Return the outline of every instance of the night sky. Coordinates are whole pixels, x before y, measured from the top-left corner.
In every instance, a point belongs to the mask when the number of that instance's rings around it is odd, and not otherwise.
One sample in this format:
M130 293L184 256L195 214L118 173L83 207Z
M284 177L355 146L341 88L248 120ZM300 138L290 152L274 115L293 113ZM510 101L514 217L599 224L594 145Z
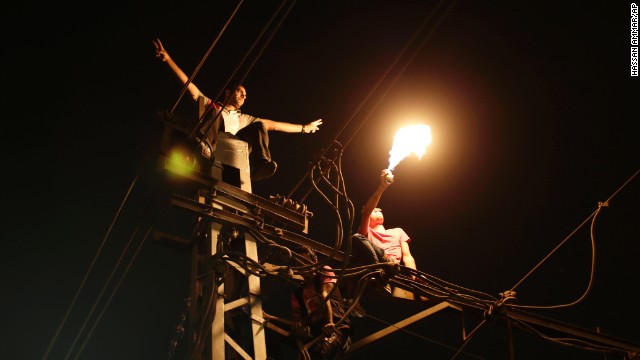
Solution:
M156 36L186 73L192 74L220 33L215 46L194 80L204 93L214 98L232 73L243 76L248 95L243 111L255 116L296 123L325 120L316 135L271 133L271 152L279 167L276 176L253 185L253 193L264 197L291 192L306 174L309 162L335 140L345 145L342 166L349 197L359 210L377 184L379 171L385 167L396 130L417 122L431 126L433 141L422 158L408 157L394 170L395 181L381 199L387 227L401 227L412 237L411 250L420 270L460 286L494 295L517 286L517 305L545 306L570 303L581 297L589 285L592 252L595 248L595 273L591 290L579 304L566 308L531 312L640 344L640 312L637 308L640 245L638 109L639 79L630 75L630 3L484 2L313 0L283 3L269 0L247 0L222 32L238 2L46 3L19 2L2 10L3 111L3 201L1 262L3 315L0 354L3 359L42 359L81 284L84 288L50 352L49 359L165 359L189 291L189 251L141 240L162 200L153 167L160 140L157 113L177 105L178 112L188 109L187 99L177 100L181 88L166 65L155 59L152 41ZM462 343L459 314L446 313L426 319L363 350L356 358L411 358L450 359ZM529 333L513 330L515 359L604 359L602 354L557 345ZM502 322L485 325L465 348L459 359L509 359L508 331ZM366 317L353 323L360 338L425 305L369 300ZM335 227L331 212L316 193L304 202L315 215L310 220L310 236L322 243ZM247 53L280 5L283 9L272 23L281 24L275 33L267 31L248 57ZM265 285L265 308L275 311L282 305ZM90 321L85 320L108 278L112 279ZM168 213L178 226L189 224L188 215ZM600 202L609 200L592 225L591 219ZM296 195L310 189L307 178ZM479 322L469 318L467 333Z

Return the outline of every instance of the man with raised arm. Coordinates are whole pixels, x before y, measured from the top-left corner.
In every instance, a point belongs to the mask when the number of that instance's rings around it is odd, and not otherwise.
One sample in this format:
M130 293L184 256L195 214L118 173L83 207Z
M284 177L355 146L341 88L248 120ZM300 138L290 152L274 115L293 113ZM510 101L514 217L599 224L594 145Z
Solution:
M187 90L195 102L203 101L210 115L206 119L199 127L198 141L202 155L211 161L219 131L223 131L243 140L249 144L250 154L251 178L256 181L270 177L276 172L277 166L276 162L272 160L269 148L269 140L268 131L277 131L289 133L298 133L307 134L317 132L322 122L322 118L303 124L296 124L255 117L241 112L241 108L247 98L247 92L244 86L238 85L225 90L223 102L215 102L203 94L194 83L190 81ZM187 83L189 78L172 59L160 40L157 39L153 41L158 59L167 64L183 85Z

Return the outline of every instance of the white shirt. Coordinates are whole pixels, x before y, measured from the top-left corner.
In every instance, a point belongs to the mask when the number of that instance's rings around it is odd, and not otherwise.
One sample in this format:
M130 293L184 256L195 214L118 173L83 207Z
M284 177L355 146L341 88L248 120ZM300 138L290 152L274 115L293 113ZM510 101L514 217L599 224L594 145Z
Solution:
M240 127L240 112L235 110L230 110L224 109L222 112L224 123L224 127L225 131L234 135L239 131Z

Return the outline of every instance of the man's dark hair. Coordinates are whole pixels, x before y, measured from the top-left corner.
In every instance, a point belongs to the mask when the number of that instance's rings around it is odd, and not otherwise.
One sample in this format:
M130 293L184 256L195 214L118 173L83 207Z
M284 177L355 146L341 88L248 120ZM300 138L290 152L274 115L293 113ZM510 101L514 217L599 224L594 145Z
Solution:
M235 83L228 86L227 86L226 90L233 92L235 92L236 89L241 86L244 87L246 87L243 84L239 83Z

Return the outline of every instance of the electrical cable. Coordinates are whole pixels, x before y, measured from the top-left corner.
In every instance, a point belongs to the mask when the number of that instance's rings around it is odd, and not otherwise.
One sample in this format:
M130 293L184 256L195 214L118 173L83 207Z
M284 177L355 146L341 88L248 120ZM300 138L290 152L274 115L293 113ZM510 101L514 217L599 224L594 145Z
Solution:
M582 301L590 291L595 274L595 239L594 228L596 219L603 207L608 207L613 198L637 176L640 172L640 170L638 170L627 180L604 202L598 202L598 208L564 239L547 255L533 268L517 283L510 289L511 293L517 287L545 262L561 247L581 228L591 219L590 236L592 252L591 259L591 267L588 285L582 295L576 300L567 304L548 306L534 306L512 305L510 306L521 308L529 308L550 309L567 307L575 305Z
M113 278L122 261L138 231L137 227L133 232L128 241L124 249L121 253L113 268L113 269L93 304L82 325L78 331L71 345L70 345L64 358L66 360L68 359L81 335L85 328L89 320L92 316L98 304L105 292L109 284Z
M277 16L282 10L287 0L283 0L270 19L265 25L253 44L249 47L242 59L237 63L236 67L230 75L218 94L214 99L219 99L228 87L232 80L239 71L271 25ZM257 56L253 60L248 68L238 81L239 85L243 83L266 47L269 43L294 5L296 0L293 1L280 21L270 35L267 41L259 51ZM201 116L187 138L192 138L202 124L204 120L213 109L210 105ZM203 133L207 133L215 123L217 118L222 115L220 110L212 121L208 122L208 127L201 131ZM224 102L221 107L224 108L231 98L227 98ZM201 138L198 142L197 146L200 146L200 143L205 139Z
M80 294L84 288L89 277L93 270L98 258L102 252L114 226L120 215L133 189L137 182L142 169L141 168L132 181L124 197L109 226L105 235L102 240L94 257L81 282L69 306L49 343L42 360L46 360L57 340L59 335L67 320L77 301Z
M124 270L122 275L117 283L114 288L110 296L107 300L103 308L90 330L77 353L73 360L76 360L81 355L83 350L105 312L115 295L126 275L130 269L138 255L142 247L149 235L153 228L152 224L139 244L135 252ZM156 215L159 216L164 208L165 207L161 207Z
M118 219L121 212L127 201L132 190L138 179L140 171L132 182L107 232L82 282L47 348L43 357L43 360L47 359L78 298L103 249L110 234ZM214 47L220 37L238 10L243 1L241 0L222 30L205 55L195 71L191 76L183 88L175 104L171 110L171 114L184 94L189 84L197 74L200 68ZM107 285L111 281L116 269L110 275L108 282L102 289L98 298L94 303L90 313L83 323L82 327L74 340L65 357L66 360L69 357L89 319L95 310L97 303L103 295ZM79 356L104 312L108 302L101 314L94 324L82 345L76 357ZM148 232L130 262L120 280L125 276L131 264L140 250L148 235ZM246 74L242 78L242 82L257 60L257 58L254 60ZM287 15L295 2L294 0L287 12ZM286 2L286 0L281 3L280 10ZM122 260L123 252L117 264ZM115 293L117 286L111 296L111 299ZM260 52L264 51L266 44ZM281 21L276 30L280 27ZM280 11L279 9L276 14ZM271 36L275 33L274 31Z
M207 59L222 35L240 8L244 0L239 0L238 4L221 29L217 36L212 43L201 60L196 67L194 71L188 79L181 90L174 104L169 111L170 115L174 113L176 108L180 102L182 98L186 92L189 86L193 81L193 80L200 70L202 66ZM191 136L194 134L192 132Z
M405 55L409 48L418 38L446 0L440 0L418 28L411 39L408 41L393 62L388 66L386 70L369 92L355 109L345 122L345 125L338 132L334 138L336 141L340 135L356 117L383 82L390 74L393 69ZM372 109L364 118L364 119L344 144L343 148L346 148L351 141L369 119L389 92L391 88L400 78L404 72L427 42L457 2L456 0L450 2L449 6L444 10L444 14L436 21L436 23L426 35L398 73L384 92L382 96L378 99ZM308 171L297 184L301 185L306 177L310 175ZM321 149L321 154L317 157L321 158L329 148ZM290 192L289 198L298 189L295 186Z

